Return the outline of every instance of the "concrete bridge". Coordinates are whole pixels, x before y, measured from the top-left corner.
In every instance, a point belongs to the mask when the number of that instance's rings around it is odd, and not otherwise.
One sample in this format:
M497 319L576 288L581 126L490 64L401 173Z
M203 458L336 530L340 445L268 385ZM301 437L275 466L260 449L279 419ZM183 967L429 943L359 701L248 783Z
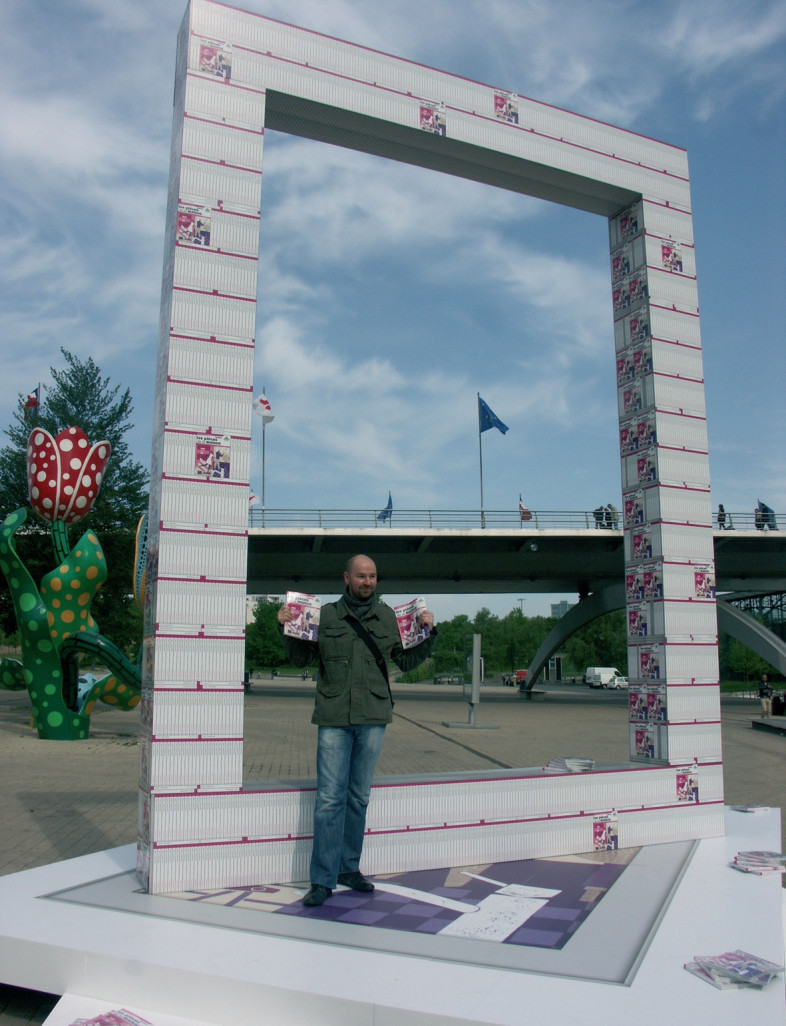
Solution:
M335 593L345 560L355 553L364 552L376 560L386 593L564 593L582 596L622 583L624 572L623 530L594 526L593 511L532 512L530 521L520 521L518 511L486 512L483 516L477 511L395 511L392 520L378 521L376 511L326 510L266 510L253 510L249 530L248 591L253 594L280 593L291 588L318 593ZM719 592L786 592L786 531L754 530L753 515L735 514L735 530L714 530L716 585Z
M451 594L562 593L575 595L579 604L561 619L534 660L528 680L533 681L546 661L574 631L601 614L625 606L623 530L595 525L593 511L532 512L532 520L521 521L518 511L395 511L391 520L378 520L378 511L300 510L265 510L264 525L249 527L248 591L252 594L281 594L290 589L322 594L336 593L343 564L352 555L362 551L376 560L382 589L389 594ZM786 643L733 606L729 600L746 595L786 592L786 530L756 530L752 514L732 514L733 530L713 530L719 626L786 674ZM261 511L254 510L252 524L263 519Z

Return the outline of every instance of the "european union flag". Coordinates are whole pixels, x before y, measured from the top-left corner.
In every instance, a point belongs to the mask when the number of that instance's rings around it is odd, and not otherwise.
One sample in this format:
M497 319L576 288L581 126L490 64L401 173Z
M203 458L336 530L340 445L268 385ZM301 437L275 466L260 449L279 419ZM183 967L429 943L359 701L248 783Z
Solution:
M387 505L377 516L377 521L384 521L392 518L393 506L391 493L389 491L389 496Z
M503 423L493 412L485 401L478 395L479 430L481 433L495 427L499 429L504 435L508 430L508 426Z

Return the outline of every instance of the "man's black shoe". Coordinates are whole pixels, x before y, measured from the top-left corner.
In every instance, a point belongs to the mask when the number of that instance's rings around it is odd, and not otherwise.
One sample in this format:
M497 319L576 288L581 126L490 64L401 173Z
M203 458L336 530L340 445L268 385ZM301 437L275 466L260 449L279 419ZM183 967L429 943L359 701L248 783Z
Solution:
M373 892L375 888L373 883L366 879L360 871L355 871L347 873L338 874L337 879L338 884L345 886L359 892Z
M322 905L324 901L332 896L332 890L320 884L313 884L303 899L303 906L314 907Z

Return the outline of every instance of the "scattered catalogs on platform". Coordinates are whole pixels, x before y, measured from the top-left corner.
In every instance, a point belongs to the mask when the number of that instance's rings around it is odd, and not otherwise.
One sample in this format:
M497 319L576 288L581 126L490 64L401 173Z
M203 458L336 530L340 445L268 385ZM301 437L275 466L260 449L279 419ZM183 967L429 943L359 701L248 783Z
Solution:
M742 851L737 854L729 864L739 871L764 875L775 873L782 874L786 872L786 855L780 853L767 851Z
M580 757L556 757L551 759L544 769L546 773L584 772L592 770L595 764L593 759Z
M96 1017L86 1018L76 1018L69 1026L154 1026L150 1021L127 1009L123 1008L100 1013Z
M784 971L784 967L739 949L714 956L694 956L694 960L685 964L684 969L718 989L729 989L747 987L762 988L778 975Z

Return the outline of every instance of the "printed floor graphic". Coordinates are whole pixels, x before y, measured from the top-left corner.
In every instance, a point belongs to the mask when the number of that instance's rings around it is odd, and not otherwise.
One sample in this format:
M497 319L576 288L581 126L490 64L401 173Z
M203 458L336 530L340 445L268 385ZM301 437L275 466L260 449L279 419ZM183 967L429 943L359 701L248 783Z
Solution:
M40 895L40 899L105 910L110 917L117 914L188 922L215 929L260 934L450 962L630 985L695 849L696 841L683 842L558 857L372 876L376 890L368 895L339 887L322 907L306 908L302 902L308 883L195 890L151 896L142 890L132 869Z
M636 848L588 855L487 864L479 866L410 872L372 878L376 889L371 895L339 887L325 904L314 909L302 906L302 898L307 886L263 886L202 891L194 890L167 895L185 900L319 920L418 933L556 949L560 949L580 927L640 850Z

